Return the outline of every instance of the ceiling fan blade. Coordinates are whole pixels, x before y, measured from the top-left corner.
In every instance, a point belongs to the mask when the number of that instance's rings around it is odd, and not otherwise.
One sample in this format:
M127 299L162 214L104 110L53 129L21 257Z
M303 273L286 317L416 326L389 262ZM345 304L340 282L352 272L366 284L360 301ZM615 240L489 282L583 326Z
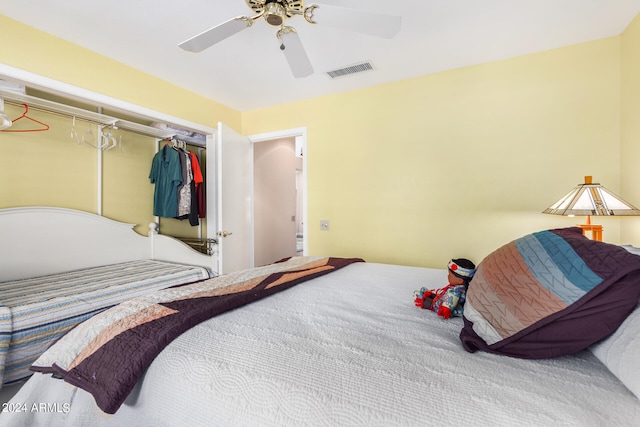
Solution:
M367 12L360 10L331 6L321 4L311 6L307 9L313 8L310 12L312 16L312 21L321 25L358 32L369 35L385 38L392 38L399 32L401 25L401 17Z
M190 52L199 52L251 26L253 21L249 18L243 16L231 19L207 30L179 44L179 47Z
M298 35L295 31L287 31L280 34L281 46L280 47L284 54L295 78L307 77L313 73L313 68Z

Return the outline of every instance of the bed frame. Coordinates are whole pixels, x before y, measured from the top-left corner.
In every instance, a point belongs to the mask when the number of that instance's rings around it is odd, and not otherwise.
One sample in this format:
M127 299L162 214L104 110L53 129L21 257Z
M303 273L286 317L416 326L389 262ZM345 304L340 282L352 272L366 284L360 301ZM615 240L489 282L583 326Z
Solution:
M135 225L112 220L99 215L82 211L64 208L36 206L28 207L0 209L0 281L5 281L58 273L78 269L142 259L154 259L203 266L216 273L218 269L216 254L206 255L194 250L186 244L176 239L158 234L156 223L151 223L148 238L133 231Z

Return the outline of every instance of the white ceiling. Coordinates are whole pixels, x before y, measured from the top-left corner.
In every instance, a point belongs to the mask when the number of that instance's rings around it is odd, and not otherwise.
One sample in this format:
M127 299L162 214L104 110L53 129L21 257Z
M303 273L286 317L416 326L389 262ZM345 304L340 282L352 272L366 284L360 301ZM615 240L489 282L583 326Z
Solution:
M112 0L103 2L82 0L38 0L10 1L0 1L0 13L31 26L136 68L238 110L243 111L385 83L480 63L551 49L620 34L640 11L640 0L322 0L317 3L402 16L402 28L395 38L387 40L308 23L301 17L294 17L286 23L296 28L315 71L310 77L294 79L278 44L274 28L259 20L251 27L198 54L184 52L177 44L232 17L253 15L244 0ZM362 62L371 60L376 70L334 79L329 78L325 72ZM11 43L11 36L3 33L3 43ZM77 65L82 67L82 58L71 58Z

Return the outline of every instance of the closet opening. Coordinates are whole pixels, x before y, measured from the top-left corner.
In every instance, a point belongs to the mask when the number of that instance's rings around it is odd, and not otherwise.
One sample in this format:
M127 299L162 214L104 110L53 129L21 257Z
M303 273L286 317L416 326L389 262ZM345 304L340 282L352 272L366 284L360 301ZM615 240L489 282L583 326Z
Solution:
M26 189L16 194L27 194L5 202L14 205L53 205L68 206L135 225L135 232L146 235L150 221L160 224L159 234L179 238L197 250L210 255L214 252L215 239L206 239L206 218L202 218L198 227L192 227L183 221L161 219L153 214L153 186L149 181L152 158L164 140L174 139L194 153L202 164L206 164L206 146L212 142L215 130L112 98L89 92L38 76L23 73L32 80L13 80L0 74L0 96L2 111L7 117L0 133L2 140L21 152L30 153L36 167L28 174L23 174L18 166L5 165L5 173L20 177L18 184ZM3 67L12 73L23 74L8 67Z

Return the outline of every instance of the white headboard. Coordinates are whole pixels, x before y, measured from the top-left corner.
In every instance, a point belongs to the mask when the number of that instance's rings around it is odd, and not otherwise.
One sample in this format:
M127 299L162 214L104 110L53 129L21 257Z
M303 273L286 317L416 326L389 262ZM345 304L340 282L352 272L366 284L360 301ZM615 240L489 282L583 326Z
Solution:
M71 209L50 207L25 207L19 208L0 209L0 281L31 277L114 263L140 259L157 259L204 266L215 272L217 268L217 257L199 253L178 240L152 232L149 237L142 236L133 231L134 225L115 221L96 214Z

